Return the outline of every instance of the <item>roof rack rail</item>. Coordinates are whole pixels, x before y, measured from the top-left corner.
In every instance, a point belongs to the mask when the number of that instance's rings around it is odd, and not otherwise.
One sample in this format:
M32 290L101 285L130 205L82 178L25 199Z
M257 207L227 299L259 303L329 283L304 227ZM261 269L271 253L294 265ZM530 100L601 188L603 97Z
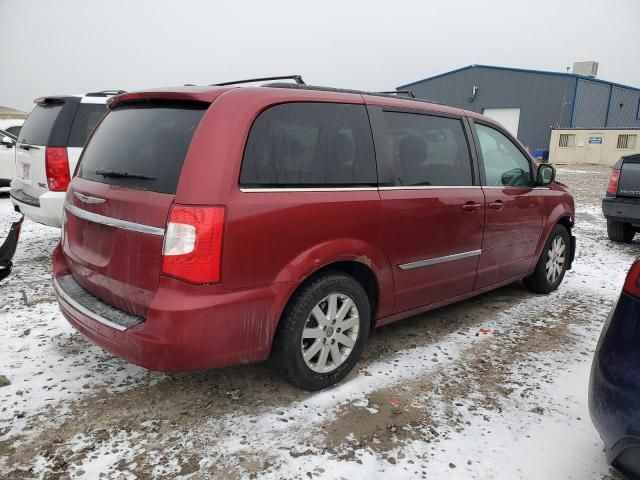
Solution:
M113 89L115 90L105 90L94 92L87 93L85 96L92 97L108 96L121 94L127 92L124 90L117 90Z
M323 91L339 93L344 93L375 96L380 97L393 98L401 100L405 100L440 105L446 105L441 102L427 99L412 97L408 95L404 97L398 95L399 91L393 91L392 93L382 92L374 92L361 90L338 88L303 84L305 85L299 85L288 83L270 83L262 86L265 87L299 89L306 90Z
M210 86L223 86L239 84L248 83L277 80L286 80L284 79L294 80L297 85L306 85L301 76L302 75L286 75L282 76L277 76L256 78L225 82L213 84L210 84Z
M416 98L414 92L410 90L395 90L391 91L386 91L374 92L376 93L388 95L405 95L411 98Z

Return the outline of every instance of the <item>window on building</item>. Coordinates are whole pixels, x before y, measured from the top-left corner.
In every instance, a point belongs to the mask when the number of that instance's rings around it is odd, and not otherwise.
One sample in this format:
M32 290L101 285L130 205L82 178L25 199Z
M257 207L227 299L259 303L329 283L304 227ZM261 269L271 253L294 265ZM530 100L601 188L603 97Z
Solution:
M575 147L575 139L576 135L574 134L560 134L559 141L559 147L562 148L570 148Z
M619 149L636 149L637 134L618 134L617 147Z
M364 186L377 184L377 174L372 136L365 107L361 105L322 103L301 103L279 104L263 112L253 124L246 146L240 178L240 185L247 187Z
M400 186L468 186L473 184L471 163L468 145L461 120L422 114L384 111L387 138L394 162L396 184Z

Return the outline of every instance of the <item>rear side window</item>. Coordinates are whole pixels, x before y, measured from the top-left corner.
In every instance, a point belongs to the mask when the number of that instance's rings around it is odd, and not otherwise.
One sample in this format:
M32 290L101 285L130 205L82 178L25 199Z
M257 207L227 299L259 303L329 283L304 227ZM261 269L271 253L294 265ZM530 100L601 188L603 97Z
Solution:
M163 103L153 104L145 103L118 107L107 114L84 149L77 173L80 178L125 187L174 194L188 149L195 130L208 104L175 103L171 104Z
M473 184L473 177L468 145L461 120L457 119L421 114L385 111L384 116L386 127L388 146L392 155L397 185L414 186L469 186Z
M60 103L55 104L49 104L37 105L32 111L21 128L18 142L34 145L47 145L51 133L55 122L64 105Z
M261 114L254 123L247 141L240 178L240 186L251 187L340 186L357 186L376 185L377 175L371 130L365 107L360 105L321 103L289 103L272 107Z
M68 146L73 147L82 147L84 146L89 135L106 112L107 108L105 104L85 104L81 103L79 106L72 124L68 142Z

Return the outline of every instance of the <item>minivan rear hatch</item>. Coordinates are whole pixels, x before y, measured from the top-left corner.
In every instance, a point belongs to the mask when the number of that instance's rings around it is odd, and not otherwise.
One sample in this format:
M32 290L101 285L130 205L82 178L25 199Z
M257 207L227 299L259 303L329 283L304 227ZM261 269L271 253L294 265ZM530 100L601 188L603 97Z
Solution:
M174 198L181 171L194 133L208 105L204 102L167 100L120 102L107 114L88 141L67 195L62 239L63 251L75 279L83 288L110 305L136 316L144 318L158 285L162 264L163 235L168 213Z
M618 185L617 195L621 197L640 198L640 154L636 155L630 155L623 158Z

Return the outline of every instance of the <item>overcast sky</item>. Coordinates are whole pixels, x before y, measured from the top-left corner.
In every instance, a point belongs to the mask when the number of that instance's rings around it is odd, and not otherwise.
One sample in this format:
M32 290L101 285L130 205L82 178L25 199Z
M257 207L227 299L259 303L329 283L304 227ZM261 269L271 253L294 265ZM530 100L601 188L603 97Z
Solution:
M473 63L561 71L575 61L594 60L600 62L599 78L640 87L640 0L564 0L392 1L278 0L265 1L127 0L0 0L0 104L30 111L34 97L118 88L129 90L192 83L204 84L248 77L300 73L308 83L372 90L383 90Z

